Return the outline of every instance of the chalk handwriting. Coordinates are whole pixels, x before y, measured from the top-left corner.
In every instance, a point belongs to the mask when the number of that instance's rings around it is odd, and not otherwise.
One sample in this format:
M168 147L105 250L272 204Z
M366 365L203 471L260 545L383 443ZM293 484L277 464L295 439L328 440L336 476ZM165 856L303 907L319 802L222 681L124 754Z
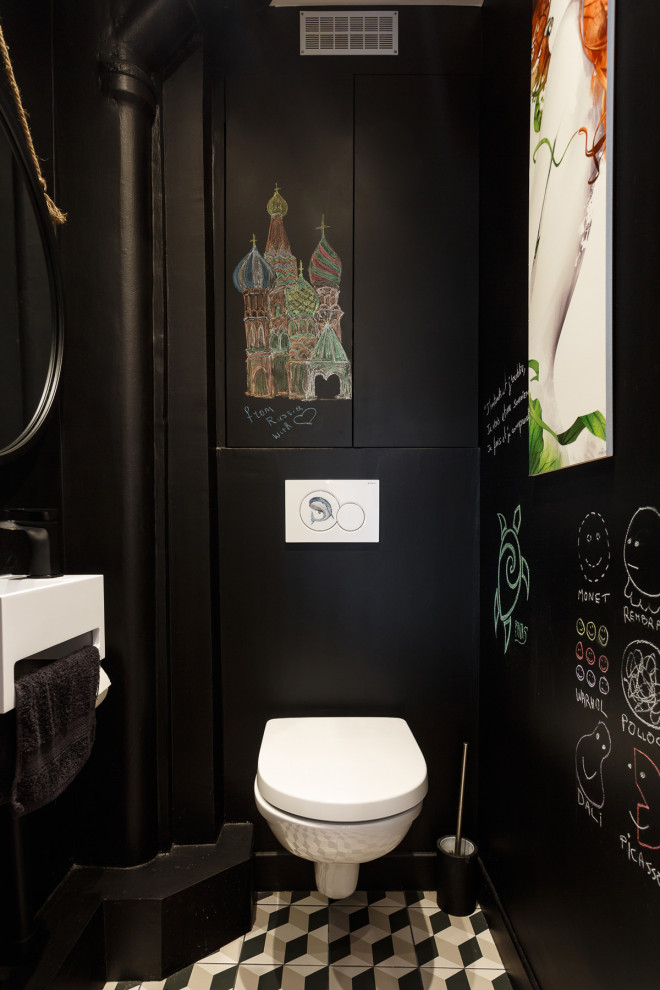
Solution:
M485 430L487 441L486 452L494 456L501 447L508 446L513 438L521 436L528 422L527 400L528 396L526 365L519 361L514 371L505 375L503 381L485 402L483 406L483 411L486 417Z
M660 871L651 863L649 859L644 857L644 853L631 844L630 832L626 835L620 833L620 847L627 855L628 860L636 865L653 881L660 886Z
M297 427L311 426L316 418L317 410L315 406L304 406L297 404L277 414L273 407L268 405L258 409L251 408L248 404L244 406L244 413L250 423L264 422L271 429L271 433L274 439L278 440Z
M582 791L579 786L577 789L577 801L579 806L583 807L585 811L592 821L602 827L602 813L599 809L598 814L595 808Z
M591 603L599 605L602 604L607 604L610 597L611 592L597 592L592 590L578 589L577 596L579 602Z
M528 627L517 620L515 620L514 627L514 631L515 641L523 646L527 640L528 631Z
M656 618L643 612L638 612L625 605L623 611L624 623L637 623L653 630L660 630L660 618Z
M576 701L581 704L586 709L596 711L600 713L606 718L608 717L604 707L603 699L599 698L593 697L578 687L576 687Z
M621 726L623 733L627 732L631 736L641 741L652 745L656 745L660 746L660 736L649 730L641 728L624 714L621 714Z

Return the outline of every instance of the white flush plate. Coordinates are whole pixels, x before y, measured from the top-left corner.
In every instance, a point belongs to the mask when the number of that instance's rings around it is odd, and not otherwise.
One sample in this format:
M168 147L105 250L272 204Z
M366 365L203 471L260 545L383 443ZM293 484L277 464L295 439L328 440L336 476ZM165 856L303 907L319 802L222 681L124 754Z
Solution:
M325 543L348 542L379 542L379 480L339 480L315 479L311 480L285 480L285 542Z

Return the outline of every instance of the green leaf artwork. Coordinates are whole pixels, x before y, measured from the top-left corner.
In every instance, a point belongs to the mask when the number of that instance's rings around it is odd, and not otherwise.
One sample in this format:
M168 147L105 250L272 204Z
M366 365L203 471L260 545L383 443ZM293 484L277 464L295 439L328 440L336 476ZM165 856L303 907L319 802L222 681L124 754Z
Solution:
M602 413L597 410L591 413L579 416L568 429L557 435L543 419L541 403L539 399L532 399L530 392L529 399L529 474L534 475L556 470L564 466L561 449L575 442L585 429L599 439L606 440L606 420ZM539 361L529 360L528 364L534 374L529 381L539 381Z

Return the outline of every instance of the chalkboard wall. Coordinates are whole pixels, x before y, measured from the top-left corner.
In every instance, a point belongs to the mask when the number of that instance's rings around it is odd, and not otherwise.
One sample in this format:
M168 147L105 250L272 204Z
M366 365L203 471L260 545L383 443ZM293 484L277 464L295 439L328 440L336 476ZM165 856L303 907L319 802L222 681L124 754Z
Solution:
M216 353L226 358L218 385L219 436L227 440L217 453L219 522L219 616L222 688L225 816L255 821L257 853L277 851L279 846L256 811L252 788L265 720L291 714L390 714L407 718L427 760L431 787L422 812L401 849L433 855L436 837L453 829L462 740L471 742L475 771L468 782L466 829L476 828L478 493L476 432L478 249L478 101L481 16L477 9L433 8L402 9L399 16L400 58L300 58L297 47L299 13L295 10L263 9L245 23L225 18L207 49L213 68L213 139L227 170L215 169L215 229L226 215L226 243L216 236L216 284L219 295ZM289 208L282 219L291 251L307 280L309 258L323 234L341 260L342 343L351 362L351 398L304 401L246 393L246 336L244 303L233 276L237 265L251 250L251 234L263 258L278 192ZM380 542L372 545L306 547L284 543L284 480L322 477L380 479ZM383 862L375 885L392 883L391 869Z
M532 480L527 478L527 431L524 425L495 450L492 440L493 410L508 402L524 417L526 377L528 62L531 4L495 2L484 6L486 57L482 160L482 229L480 442L482 447L481 660L479 835L484 860L535 977L543 990L585 987L606 990L657 986L656 936L660 901L660 736L657 713L659 531L660 477L653 420L659 352L653 270L658 263L658 187L653 166L659 138L648 127L659 100L645 39L658 37L660 15L654 3L617 4L616 21L612 163L614 170L614 457ZM519 579L512 590L503 578L507 564ZM507 251L502 253L498 232L506 232Z

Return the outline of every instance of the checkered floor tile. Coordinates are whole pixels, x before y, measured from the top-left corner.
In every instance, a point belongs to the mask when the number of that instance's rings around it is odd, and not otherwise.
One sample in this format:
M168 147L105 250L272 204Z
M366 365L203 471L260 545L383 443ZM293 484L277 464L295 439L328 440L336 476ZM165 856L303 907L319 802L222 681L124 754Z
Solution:
M332 901L316 891L259 893L253 928L249 933L163 981L152 982L128 981L106 983L104 990L511 990L511 985L480 908L467 918L448 915L438 907L435 892L416 891L396 892L357 892L347 899Z

